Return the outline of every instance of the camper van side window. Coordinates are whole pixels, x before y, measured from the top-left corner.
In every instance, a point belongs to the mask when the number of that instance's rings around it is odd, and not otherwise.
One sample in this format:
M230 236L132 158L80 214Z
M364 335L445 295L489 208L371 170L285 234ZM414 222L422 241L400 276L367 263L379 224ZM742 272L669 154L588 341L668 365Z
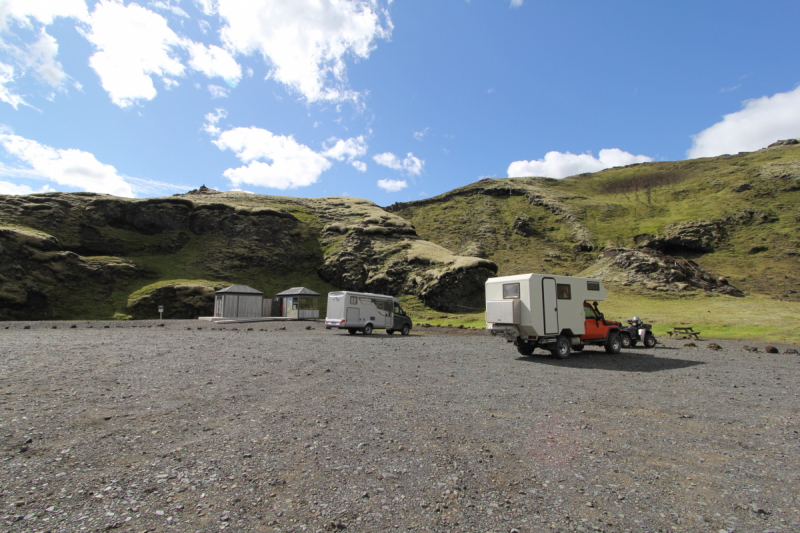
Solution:
M561 300L567 300L571 299L571 285L567 284L557 284L557 298Z
M350 299L350 304L353 305L357 305L357 297L355 296L351 296Z
M515 283L513 284L503 284L503 299L516 299L520 297L520 283Z
M599 291L600 289L600 283L595 281L588 281L587 284L587 290L592 291Z

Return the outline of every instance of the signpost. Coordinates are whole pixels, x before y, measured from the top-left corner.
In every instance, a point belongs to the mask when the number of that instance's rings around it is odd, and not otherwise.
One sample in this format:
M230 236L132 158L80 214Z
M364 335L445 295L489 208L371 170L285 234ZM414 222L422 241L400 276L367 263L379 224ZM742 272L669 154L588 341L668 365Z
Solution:
M159 305L158 310L160 316L159 320L162 321L163 321L163 311L164 307Z

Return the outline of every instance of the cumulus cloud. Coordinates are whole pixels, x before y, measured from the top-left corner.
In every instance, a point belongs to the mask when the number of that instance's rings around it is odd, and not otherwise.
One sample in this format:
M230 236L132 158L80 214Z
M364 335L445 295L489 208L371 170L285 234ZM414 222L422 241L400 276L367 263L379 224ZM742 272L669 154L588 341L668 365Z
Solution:
M362 173L367 171L367 164L361 161L352 161L351 164L355 169Z
M384 153L373 156L373 160L380 165L396 170L404 171L411 175L418 175L421 173L424 166L424 161L416 157L410 151L407 155L406 158L402 160L397 156L389 152Z
M90 153L75 149L56 149L16 135L7 133L0 133L0 143L8 154L15 157L29 168L19 169L25 173L49 180L61 185L75 188L86 191L111 194L116 196L133 197L134 193L132 188L113 166L101 163Z
M173 2L168 0L169 1L159 1L151 2L150 6L151 5L157 9L158 9L170 12L175 15L182 18L189 18L189 15L178 5L180 0L176 0L173 4Z
M134 3L127 6L110 0L101 0L89 18L90 30L83 35L98 49L88 61L100 78L102 86L108 93L113 103L124 108L141 99L149 100L155 97L157 93L151 76L155 75L165 80L183 75L184 67L174 50L182 45L182 41L168 26L165 18Z
M376 45L376 41L390 37L392 26L387 12L379 8L376 2L363 0L294 0L290 2L274 0L253 0L246 2L239 0L199 0L205 12L217 13L225 23L220 32L227 49L243 55L260 53L272 66L269 76L298 92L310 102L325 100L338 101L356 98L356 93L347 89L345 58L366 59Z
M688 158L709 157L732 153L757 150L767 146L776 140L800 137L800 86L791 91L744 101L742 110L724 116L722 121L693 136L693 146L687 153Z
M541 176L555 178L560 178L588 172L596 172L608 168L653 161L650 157L642 155L634 155L616 148L600 150L599 159L589 154L573 154L569 152L563 153L555 151L548 152L543 159L527 161L515 161L510 164L507 171L509 177Z
M190 54L189 65L193 70L203 73L206 77L211 78L216 76L220 77L233 89L242 77L242 71L240 66L229 52L215 45L207 46L201 43L191 42L187 42L187 47Z
M227 117L227 111L222 108L218 108L213 112L211 112L205 115L206 122L203 127L206 132L213 136L215 136L219 134L221 130L217 125L219 121L223 118Z
M214 143L221 150L231 150L246 166L227 169L223 174L235 186L246 184L281 189L294 188L310 185L316 182L321 174L330 167L331 163L325 156L298 142L291 136L275 135L267 130L254 127L244 128L238 127L220 133Z
M381 188L388 192L397 192L407 187L407 182L404 180L400 180L382 179L377 181L377 185Z
M364 156L367 151L367 144L362 134L362 136L345 140L333 138L329 139L326 144L333 143L331 147L326 149L324 153L325 156L340 161L344 160L353 161L355 158Z

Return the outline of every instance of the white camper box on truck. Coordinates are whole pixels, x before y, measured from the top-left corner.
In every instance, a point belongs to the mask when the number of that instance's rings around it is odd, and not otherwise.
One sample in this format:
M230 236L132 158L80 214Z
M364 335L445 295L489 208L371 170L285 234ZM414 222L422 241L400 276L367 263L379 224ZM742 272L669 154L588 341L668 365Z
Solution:
M598 279L532 273L488 279L485 283L487 330L496 335L503 335L510 342L514 342L520 354L531 355L536 347L550 351L558 358L567 358L572 350L581 351L586 344L603 345L608 353L618 353L620 349L620 322L605 320L596 303L605 299L606 290Z
M326 324L326 329L335 328L347 329L351 335L359 331L368 335L375 329L385 329L388 334L392 334L397 331L404 335L408 335L412 326L411 319L402 309L398 300L392 296L346 291L328 293Z

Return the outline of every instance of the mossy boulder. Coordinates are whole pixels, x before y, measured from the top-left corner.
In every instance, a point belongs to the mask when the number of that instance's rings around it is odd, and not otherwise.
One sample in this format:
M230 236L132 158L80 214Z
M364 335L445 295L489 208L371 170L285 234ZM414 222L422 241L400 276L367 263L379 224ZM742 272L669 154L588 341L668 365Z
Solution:
M212 316L216 291L229 286L229 282L218 282L203 280L169 280L155 283L147 286L131 294L128 300L127 312L134 318L141 319L150 319L158 317L158 306L164 306L164 318L175 319L193 319L203 316Z

